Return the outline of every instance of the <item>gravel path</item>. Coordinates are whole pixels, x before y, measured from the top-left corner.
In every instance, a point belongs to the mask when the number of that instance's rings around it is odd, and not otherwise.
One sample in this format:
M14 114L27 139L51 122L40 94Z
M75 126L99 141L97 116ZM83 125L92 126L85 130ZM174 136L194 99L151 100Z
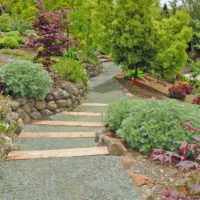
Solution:
M134 188L131 181L122 167L120 157L114 156L89 156L87 157L57 158L33 160L8 161L1 165L0 171L1 175L0 184L0 200L140 200L140 195L138 190ZM106 63L102 74L95 78L91 79L86 102L103 103L111 103L126 97L113 77L119 70L113 63ZM93 139L89 138L60 139L44 138L42 139L17 139L16 146L19 150L33 150L73 148L90 147L97 146ZM27 125L24 131L35 132L63 132L98 131L97 127L74 127L56 126L34 125ZM101 121L101 117L67 116L60 114L52 117L51 120L74 121ZM76 109L77 112L104 112L106 108L83 106L81 106Z

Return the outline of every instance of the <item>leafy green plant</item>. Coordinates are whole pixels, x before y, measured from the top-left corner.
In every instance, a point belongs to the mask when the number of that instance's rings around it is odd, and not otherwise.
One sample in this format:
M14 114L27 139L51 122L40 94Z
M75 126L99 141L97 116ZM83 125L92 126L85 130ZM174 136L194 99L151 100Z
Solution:
M122 121L129 116L130 113L132 108L136 105L137 101L124 100L119 102L118 102L111 105L109 107L106 113L105 113L103 118L105 123L111 131L117 131L121 126ZM142 100L141 102L143 102Z
M133 86L132 91L134 94L138 94L140 92L140 88L137 86Z
M11 49L15 48L19 48L19 45L20 47L18 40L17 42L16 38L7 36L5 36L1 38L0 41L0 48L11 48Z
M63 76L65 80L77 83L84 83L82 84L87 85L88 78L85 70L83 66L76 60L63 57L62 57L59 62L54 65L54 69L58 71L59 74Z
M64 57L72 59L78 60L78 49L77 49L74 47L69 47L69 48L65 53L64 51L63 57Z
M20 32L16 31L10 31L12 32L8 32L3 35L6 37L11 37L17 40L18 42L18 43L22 44L23 42L23 40L20 34Z
M95 65L94 66L99 64L100 63L98 57L95 55L96 54L91 52L86 55L85 52L81 52L78 57L78 59L81 63L86 64L84 63L89 64Z
M4 14L0 16L0 31L5 32L7 32L11 31L12 28L11 23L11 19L9 15L8 14Z
M2 80L2 81L5 85L5 92L14 96L21 97L33 98L38 99L42 99L49 91L52 85L52 81L47 71L44 70L40 64L35 64L29 61L14 61L16 62L11 62L4 65L0 70L0 76Z
M135 71L130 69L130 70L127 71L127 77L125 78L129 79L133 78L135 75ZM137 78L141 79L142 78L144 77L144 72L142 70L138 70Z
M200 116L199 107L195 105L184 103L180 103L174 100L149 100L145 101L141 100L137 101L129 100L124 100L126 101L121 101L109 107L105 115L104 120L110 130L114 131L117 130L117 135L124 139L131 147L137 150L146 154L150 154L152 149L164 149L167 151L175 151L179 148L177 142L181 141L192 142L196 134L184 128L179 124L182 122L187 122L189 121L193 123L193 127L199 130L200 128Z

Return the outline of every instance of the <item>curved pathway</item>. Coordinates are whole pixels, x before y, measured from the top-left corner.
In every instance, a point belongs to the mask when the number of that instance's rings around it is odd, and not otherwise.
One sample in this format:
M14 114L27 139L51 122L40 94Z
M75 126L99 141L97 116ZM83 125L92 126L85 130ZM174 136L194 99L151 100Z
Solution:
M0 168L1 177L0 182L0 200L140 200L139 190L133 188L132 183L123 169L120 157L107 155L108 153L106 147L98 147L94 140L95 133L102 125L101 115L106 109L106 105L126 97L123 90L119 89L119 85L112 77L120 70L112 63L105 63L103 73L90 81L87 97L85 103L72 112L66 112L53 116L47 121L31 124L26 126L24 131L16 141L15 150L9 156L10 161L6 161Z

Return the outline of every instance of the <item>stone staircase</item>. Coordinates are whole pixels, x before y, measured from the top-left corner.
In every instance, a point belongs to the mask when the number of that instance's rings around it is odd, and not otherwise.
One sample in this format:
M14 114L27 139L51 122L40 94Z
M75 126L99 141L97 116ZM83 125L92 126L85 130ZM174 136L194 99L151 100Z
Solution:
M84 103L73 112L65 111L50 118L50 120L42 121L33 121L31 125L27 125L24 132L20 134L17 140L15 150L8 154L7 160L16 160L37 159L52 158L71 157L84 156L103 155L107 155L108 151L107 147L98 147L94 140L96 134L96 130L103 127L103 124L101 120L102 114L101 112L86 112L78 111L83 109L87 111L87 110L92 108L93 110L101 108L103 112L108 104L92 103ZM40 127L44 127L45 125L46 131L40 131ZM61 128L57 132L57 127ZM74 131L69 131L71 127ZM52 148L52 142L53 144L53 151ZM16 149L19 147L19 150Z

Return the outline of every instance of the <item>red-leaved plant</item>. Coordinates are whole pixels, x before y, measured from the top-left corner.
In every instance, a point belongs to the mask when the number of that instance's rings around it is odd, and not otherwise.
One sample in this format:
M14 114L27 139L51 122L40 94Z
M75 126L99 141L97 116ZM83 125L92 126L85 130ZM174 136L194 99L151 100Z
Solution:
M194 144L190 144L186 142L179 142L179 154L176 154L178 153L163 150L155 149L152 150L151 157L153 161L158 161L164 163L179 163L175 165L177 166L176 167L182 171L188 171L192 169L196 169L200 170L200 164L198 163L200 160L200 150L198 145ZM189 160L186 159L191 156L191 154L193 155L195 161Z
M169 89L169 97L172 98L180 100L184 100L186 96L186 95L191 94L194 88L190 85L187 83L179 83L178 85L174 85L170 88Z
M37 7L38 11L37 18L33 25L35 29L37 32L37 37L35 38L30 38L28 46L39 50L35 59L37 62L41 62L45 68L49 71L51 71L51 66L54 62L51 58L55 56L60 56L68 47L72 45L73 42L70 39L68 32L69 23L70 23L68 16L68 10L64 8L59 9L61 10L49 12L48 12L42 4L43 0L38 0L37 3Z
M197 97L197 98L193 100L193 104L195 104L200 105L200 96Z

